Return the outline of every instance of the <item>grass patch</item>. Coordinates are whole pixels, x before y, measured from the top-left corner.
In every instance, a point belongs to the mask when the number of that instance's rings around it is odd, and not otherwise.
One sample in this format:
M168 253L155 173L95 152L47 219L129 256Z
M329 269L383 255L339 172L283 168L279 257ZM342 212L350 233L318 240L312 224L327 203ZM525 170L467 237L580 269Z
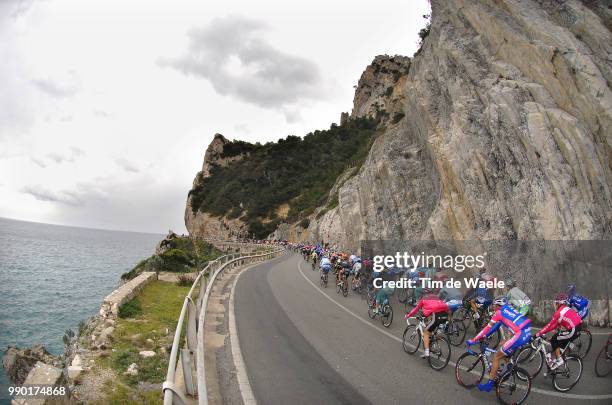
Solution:
M118 316L121 318L133 318L141 314L142 314L142 308L139 301L137 297L129 301L121 306L118 311Z
M114 342L113 347L114 351L107 358L98 360L98 365L110 367L115 370L119 378L114 387L110 400L128 395L139 397L137 403L142 403L141 394L133 391L140 380L152 383L162 383L166 376L169 348L172 343L177 320L186 295L190 288L160 281L153 281L142 290L138 297L122 307L133 306L134 301L138 303L140 311L134 312L132 318L124 317L117 320L115 331L113 335ZM127 376L123 374L132 362L137 364L139 371L137 376ZM143 350L151 350L157 353L154 357L144 358L138 354ZM155 394L161 398L161 393Z

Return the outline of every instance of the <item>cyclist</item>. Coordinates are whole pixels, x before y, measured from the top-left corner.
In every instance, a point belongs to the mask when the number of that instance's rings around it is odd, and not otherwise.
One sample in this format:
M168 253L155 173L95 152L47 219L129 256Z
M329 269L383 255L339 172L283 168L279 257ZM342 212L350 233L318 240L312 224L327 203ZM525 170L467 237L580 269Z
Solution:
M320 278L323 279L324 274L328 274L331 269L331 262L327 256L323 256L321 259L320 264Z
M392 277L387 269L382 270L384 271L378 272L371 272L371 280L369 280L369 284L376 290L375 298L374 313L378 313L379 310L388 298L389 294L391 294L393 290L389 287L383 288L375 288L373 283L375 278L381 278L382 282L387 281L391 281Z
M354 284L360 280L360 274L362 266L361 264L361 260L359 257L355 257L353 261L352 270Z
M488 337L497 331L502 325L511 331L513 335L510 339L501 343L500 348L495 354L493 359L488 381L483 383L478 384L478 390L483 391L490 392L493 387L495 378L501 361L504 357L509 357L518 349L531 341L531 321L524 315L515 310L512 306L508 305L508 299L504 296L499 296L492 301L495 313L488 324L472 339L466 342L468 347L475 344L485 336Z
M494 277L487 273L482 272L477 278L477 283L476 287L469 290L466 294L473 312L473 319L478 320L481 315L481 310L484 311L492 302L492 298L494 289L488 289L484 286L480 286L480 281L488 282L489 281L493 281Z
M527 295L520 289L517 286L516 280L510 279L506 282L506 286L510 289L507 294L508 302L523 315L527 316L530 311L531 301Z
M569 299L568 295L564 293L560 293L555 298L555 303L557 309L550 322L536 333L536 337L542 336L554 329L562 329L553 336L550 341L555 358L553 363L550 368L554 370L564 363L560 355L561 349L565 347L578 336L582 320L579 315L574 309L570 307Z
M445 302L439 299L437 295L433 294L431 290L425 287L423 290L424 295L410 312L405 315L405 319L413 317L418 311L422 309L423 316L425 317L426 326L423 334L423 338L425 353L420 357L427 358L430 356L429 348L430 336L440 325L448 321L448 315L449 307Z
M311 260L314 262L312 263L316 263L318 259L318 253L316 249L312 249L311 258Z
M578 314L583 321L588 315L589 313L589 300L582 296L576 294L576 286L573 284L569 284L566 291L568 298L569 306L575 310Z
M463 295L459 289L455 287L449 287L445 285L439 292L438 297L446 303L449 307L449 316L458 308L462 306L463 302L462 299ZM445 274L441 274L436 276L436 280L439 280L445 283L448 279L448 276Z

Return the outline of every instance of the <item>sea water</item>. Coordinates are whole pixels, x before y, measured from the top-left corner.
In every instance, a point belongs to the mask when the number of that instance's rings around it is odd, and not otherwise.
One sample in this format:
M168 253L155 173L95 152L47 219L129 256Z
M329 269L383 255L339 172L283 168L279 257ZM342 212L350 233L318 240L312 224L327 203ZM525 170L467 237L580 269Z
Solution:
M10 345L28 346L38 343L42 344L53 354L63 354L63 334L68 328L76 331L79 322L98 313L102 299L119 284L120 275L129 270L141 260L153 254L155 245L164 235L142 233L89 229L28 222L0 218L0 354ZM10 399L7 392L8 381L3 369L0 373L0 404L9 403Z

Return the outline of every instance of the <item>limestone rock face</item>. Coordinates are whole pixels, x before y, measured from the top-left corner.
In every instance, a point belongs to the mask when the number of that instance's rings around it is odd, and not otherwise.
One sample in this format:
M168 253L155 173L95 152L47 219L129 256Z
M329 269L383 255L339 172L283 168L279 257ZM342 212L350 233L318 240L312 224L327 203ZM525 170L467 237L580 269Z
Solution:
M246 224L238 219L230 220L225 218L217 217L201 211L193 212L192 203L192 197L190 194L187 199L185 214L185 224L188 231L191 236L217 239L228 239L232 234L236 234L241 230L246 228ZM213 140L208 147L205 153L202 169L196 176L193 183L194 188L198 186L204 179L210 176L211 170L214 166L224 167L233 162L238 161L248 156L248 152L231 156L223 156L224 146L231 142L220 134L215 134Z
M313 214L307 239L327 241L346 248L356 248L362 239L444 239L448 240L483 239L609 239L611 234L612 201L611 186L612 93L610 89L612 66L612 35L610 31L610 11L598 2L563 1L473 0L432 0L431 30L420 52L409 62L409 72L398 79L393 94L400 94L404 117L396 123L388 123L387 130L375 142L361 171L339 188L339 206L316 219ZM372 115L374 105L385 97L378 91L370 93L371 84L379 81L374 65L382 59L378 58L364 72L356 92L353 116Z

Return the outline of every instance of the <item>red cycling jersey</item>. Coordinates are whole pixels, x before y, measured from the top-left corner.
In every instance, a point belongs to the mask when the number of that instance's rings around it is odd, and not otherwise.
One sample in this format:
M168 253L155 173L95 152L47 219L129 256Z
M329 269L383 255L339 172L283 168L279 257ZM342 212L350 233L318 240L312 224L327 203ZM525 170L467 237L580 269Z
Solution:
M553 316L550 322L540 330L537 334L539 336L543 335L549 332L554 329L558 329L560 326L566 330L570 330L575 328L580 325L582 321L580 317L575 310L565 305L561 305L557 310Z
M418 302L417 306L406 315L406 318L409 318L413 316L422 308L423 314L426 317L433 313L445 312L450 309L446 303L435 296L428 296L423 298Z

